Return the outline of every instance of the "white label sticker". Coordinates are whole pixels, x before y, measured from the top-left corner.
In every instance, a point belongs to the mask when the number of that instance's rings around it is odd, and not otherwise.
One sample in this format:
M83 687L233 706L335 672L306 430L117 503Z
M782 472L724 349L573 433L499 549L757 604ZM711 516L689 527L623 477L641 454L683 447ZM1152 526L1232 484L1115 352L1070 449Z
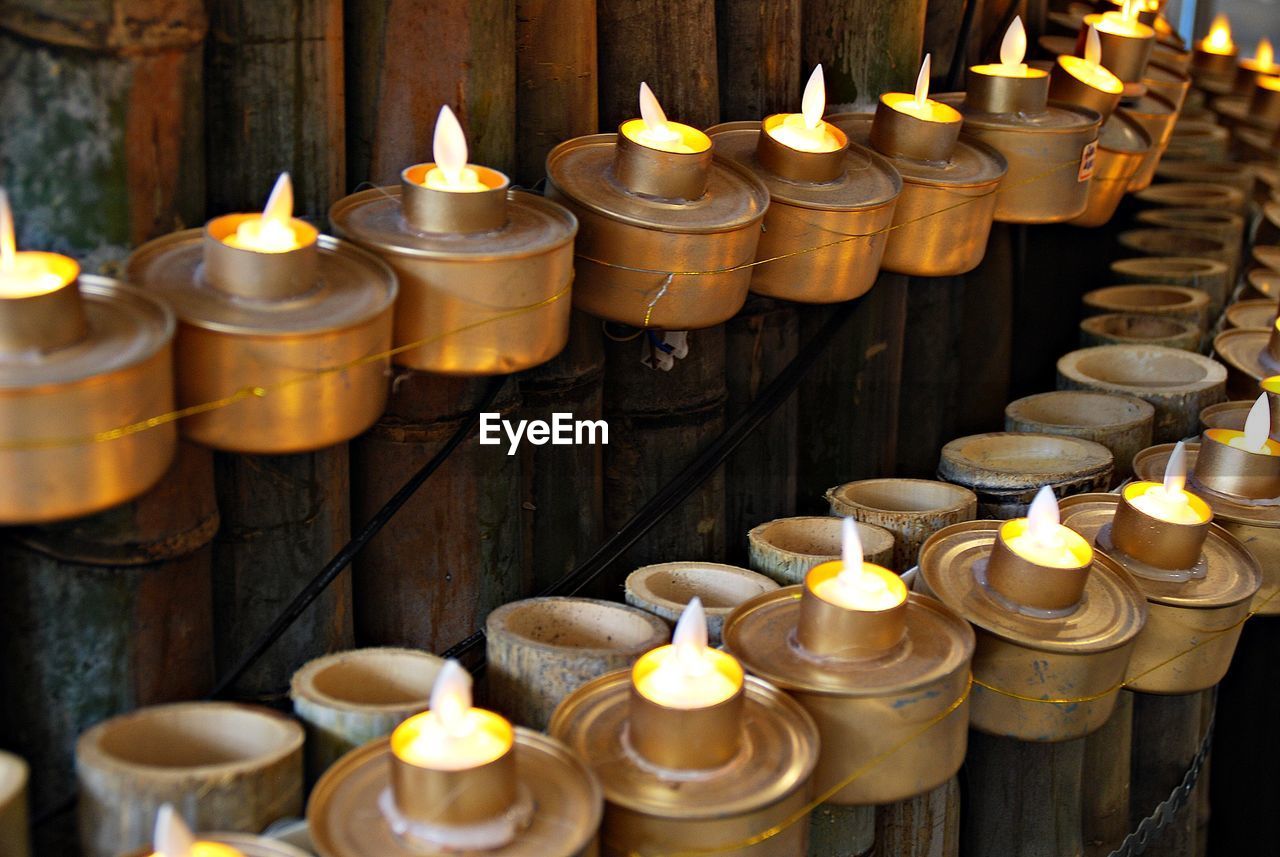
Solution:
M1096 140L1086 145L1083 150L1078 173L1078 181L1083 182L1089 180L1093 175L1095 171L1096 161L1096 153L1098 145Z

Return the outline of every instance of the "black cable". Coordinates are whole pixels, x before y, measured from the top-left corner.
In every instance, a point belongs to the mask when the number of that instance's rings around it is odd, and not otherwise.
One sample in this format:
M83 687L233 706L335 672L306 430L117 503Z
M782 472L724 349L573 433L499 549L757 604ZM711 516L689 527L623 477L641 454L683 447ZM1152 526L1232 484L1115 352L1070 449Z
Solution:
M615 533L578 567L540 593L538 597L575 594L591 583L714 472L739 445L792 394L817 359L823 354L851 316L861 298L838 306L816 334L734 422L720 435L696 455L687 466L652 497ZM478 631L444 651L443 658L459 658L470 653L485 642L484 631Z
M390 498L357 535L350 540L317 574L252 646L235 667L219 681L209 696L215 698L224 695L289 628L351 562L360 551L391 519L478 425L481 412L490 407L507 380L507 376L496 376L491 379L483 397L443 447Z

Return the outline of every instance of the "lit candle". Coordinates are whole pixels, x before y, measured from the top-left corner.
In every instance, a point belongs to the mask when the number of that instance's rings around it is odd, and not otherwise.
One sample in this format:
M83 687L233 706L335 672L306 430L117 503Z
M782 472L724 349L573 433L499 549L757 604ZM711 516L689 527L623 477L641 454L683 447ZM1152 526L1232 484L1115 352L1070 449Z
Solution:
M20 252L16 250L15 231L11 207L6 192L0 188L0 299L31 297L55 291L73 281L79 274L79 265L68 257L52 253L28 251Z
M878 611L890 609L902 603L907 597L906 588L899 576L889 570L864 561L863 551L856 524L852 518L845 517L842 523L842 568L838 574L818 582L813 589L814 594L828 603L851 610Z
M224 243L233 247L263 253L283 253L298 249L301 244L292 225L293 194L290 177L287 171L279 176L268 199L261 217L245 219L237 228L235 232L224 239Z
M1197 46L1202 52L1218 55L1235 55L1236 49L1232 38L1229 20L1226 14L1219 14L1214 20L1208 33Z
M1101 43L1096 25L1090 24L1086 37L1085 54L1083 58L1063 54L1058 60L1064 70L1083 83L1102 92L1113 94L1123 92L1124 84L1118 77L1101 65Z
M1267 397L1265 393L1258 397L1247 416L1243 432L1230 432L1226 440L1228 446L1256 454L1267 455L1276 454L1274 441L1269 441L1270 421L1270 410Z
M842 143L831 131L829 126L822 118L825 108L825 87L822 67L819 63L814 69L806 85L802 99L802 112L798 114L787 114L778 125L768 129L767 133L777 141L799 151L820 153L835 151L841 148Z
M1126 0L1119 12L1109 11L1102 14L1100 18L1093 16L1087 16L1086 21L1095 22L1099 30L1106 33L1131 38L1154 38L1155 32L1153 28L1141 23L1138 19L1138 14L1141 10L1137 3Z
M171 804L163 804L157 814L153 845L155 851L151 857L245 857L240 851L227 845L205 841L198 841Z
M962 121L962 115L954 108L928 98L931 67L931 55L926 54L917 78L914 95L906 93L888 93L881 97L886 105L901 113L926 121L944 123Z
M1274 48L1268 37L1262 37L1258 42L1253 59L1243 60L1242 65L1251 70L1267 73L1274 73L1280 70L1280 66L1276 66L1274 60Z
M716 705L734 696L742 686L742 669L731 656L708 647L705 615L700 599L695 596L685 608L676 625L671 644L648 652L639 661L633 674L636 688L646 699L668 708L681 709L699 709Z
M1031 503L1026 519L1014 519L1022 525L1019 532L1007 539L1006 546L1020 557L1037 565L1058 568L1076 568L1088 564L1092 557L1092 549L1080 535L1060 524L1058 504L1051 488L1044 485Z
M669 121L655 95L646 83L642 82L640 86L639 99L641 118L625 121L621 127L622 134L632 141L649 148L667 152L686 154L706 151L711 145L710 138L691 126Z
M480 180L478 172L467 165L468 149L464 133L456 117L448 105L443 105L439 113L433 136L433 157L436 165L425 175L424 185L430 189L451 192L478 192L492 189Z
M1020 16L1016 16L1003 37L1000 49L1000 62L996 64L976 65L971 70L976 73L1004 77L1033 78L1046 76L1047 72L1039 69L1031 68L1023 62L1027 43L1025 29Z
M396 728L391 737L392 751L399 760L408 764L437 771L460 771L475 768L497 760L511 749L514 739L514 732L509 722L496 713L472 707L471 677L457 661L450 659L442 667L433 686L428 711L410 718Z
M1163 484L1141 481L1125 488L1125 496L1131 505L1150 516L1166 522L1178 524L1199 524L1209 519L1210 513L1204 503L1193 503L1193 497L1184 490L1186 471L1184 442L1179 441L1170 457L1166 467Z

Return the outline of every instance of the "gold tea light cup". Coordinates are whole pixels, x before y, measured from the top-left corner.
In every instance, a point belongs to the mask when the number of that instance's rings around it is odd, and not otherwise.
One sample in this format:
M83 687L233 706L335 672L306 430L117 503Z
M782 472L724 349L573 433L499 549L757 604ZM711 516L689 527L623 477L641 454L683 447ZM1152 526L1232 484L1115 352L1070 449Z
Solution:
M1236 72L1236 48L1232 38L1230 23L1225 14L1219 14L1212 23L1206 36L1194 45L1191 63L1191 71L1198 87L1219 82L1231 87Z
M1233 92L1238 95L1249 95L1253 92L1255 84L1263 79L1280 75L1280 66L1275 61L1274 46L1268 37L1264 36L1258 40L1253 57L1239 59L1234 80Z
M881 96L874 114L847 113L832 115L830 121L859 144L866 145L888 158L902 177L902 192L898 200L881 265L885 270L915 276L949 276L969 272L982 261L997 205L998 188L1008 168L1003 156L991 146L960 132L964 117L952 107L928 98L929 60L927 56L918 78L915 94L889 93Z
M580 137L560 143L547 156L547 197L565 206L577 217L580 227L576 242L574 306L596 316L628 325L682 330L712 326L731 318L745 302L769 196L765 185L747 168L714 155L710 138L691 127L668 121L647 86L642 85L641 118L625 121L616 133Z
M1062 503L1063 524L1075 530L1126 569L1148 600L1148 621L1137 638L1125 685L1128 690L1149 693L1184 694L1210 688L1226 674L1252 600L1263 581L1258 562L1234 536L1212 523L1213 513L1206 501L1182 488L1185 472L1181 452L1172 458L1163 483L1139 481L1130 483L1116 494L1079 495Z
M1050 494L1041 493L1026 518L957 524L937 532L922 548L918 584L970 622L978 635L973 663L974 685L971 700L971 725L980 731L1026 741L1053 742L1080 738L1101 727L1113 710L1137 637L1147 619L1146 601L1127 573L1115 561L1091 549L1082 537L1056 523L1056 507Z
M1118 110L1118 114L1137 123L1146 133L1151 141L1151 145L1126 189L1131 192L1142 191L1150 186L1171 138L1179 113L1173 103L1163 96L1154 92L1149 92L1125 102Z
M1097 32L1100 42L1100 58L1096 61L1126 83L1136 83L1141 81L1156 42L1156 33L1153 27L1139 19L1141 12L1132 4L1126 4L1126 12L1110 11L1087 15L1083 18L1078 37L1077 52L1084 56L1085 41L1091 28Z
M725 645L751 672L784 689L806 709L817 724L822 748L814 780L815 793L829 804L849 806L894 803L929 791L953 777L963 760L968 728L968 675L975 639L967 623L937 600L911 592L894 572L863 561L853 520L845 518L845 558L813 567L802 584L754 598L735 611L725 625Z
M713 848L717 854L768 857L795 857L805 851L810 783L818 757L819 735L812 719L798 703L765 681L745 675L741 664L731 654L708 648L700 601L694 599L677 624L672 644L649 651L632 668L603 675L570 694L555 712L548 730L593 764L605 794L606 805L601 832L602 855L658 855Z
M707 129L718 155L753 173L767 188L770 196L749 289L756 294L808 303L837 303L861 296L871 288L880 269L903 182L889 161L850 141L841 128L820 118L826 101L819 65L806 85L803 114L774 114L759 122L729 122Z
M498 714L471 706L470 678L456 661L447 661L435 681L428 710L401 723L389 737L372 742L342 757L318 782L306 809L312 839L321 857L395 857L457 851L505 857L587 857L596 853L596 836L602 809L601 788L587 766L561 743L540 733L514 726Z
M179 321L175 350L178 407L198 410L181 422L181 432L192 440L223 451L260 454L281 454L316 450L348 440L372 425L385 409L390 359L377 356L391 349L392 308L397 292L395 275L380 259L350 243L320 234L313 225L291 217L292 194L286 174L281 176L263 214L229 214L211 220L204 228L181 231L143 244L126 263L130 279L173 306Z
M108 278L82 274L77 262L61 254L15 250L13 221L7 197L0 189L0 426L0 525L35 524L83 516L131 500L153 486L166 471L175 453L176 432L171 422L152 427L141 426L145 420L170 413L174 409L172 360L175 323L171 310L150 296Z
M456 119L446 105L437 119L434 162L405 168L399 187L366 189L336 202L329 213L334 232L384 259L396 273L400 286L394 314L394 348L422 343L394 355L394 363L414 369L452 375L487 375L513 373L544 363L562 350L568 338L573 274L573 243L578 221L563 207L538 195L510 190L508 177L497 171L466 163L466 141Z

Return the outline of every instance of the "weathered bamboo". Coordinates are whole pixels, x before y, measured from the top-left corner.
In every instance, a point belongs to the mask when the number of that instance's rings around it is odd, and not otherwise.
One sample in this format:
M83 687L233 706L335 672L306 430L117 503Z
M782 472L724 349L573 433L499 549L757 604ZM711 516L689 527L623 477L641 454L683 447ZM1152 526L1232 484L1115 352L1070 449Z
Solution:
M86 732L77 743L76 762L79 785L79 825L85 857L113 857L150 846L157 810L169 802L198 830L259 831L280 818L302 812L302 728L292 720L267 709L230 703L196 702L146 708L105 721Z
M1105 857L1118 847L1130 829L1130 763L1133 723L1133 694L1121 693L1111 716L1102 728L1084 739L1085 743L1082 807L1084 850L1085 857Z
M1190 257L1220 260L1227 266L1226 287L1222 295L1212 295L1213 307L1220 309L1229 297L1226 293L1235 280L1235 272L1239 251L1225 239L1190 229L1151 228L1130 230L1119 233L1116 238L1123 250L1149 257Z
M1226 160L1230 138L1228 129L1209 121L1180 121L1175 126L1163 157L1168 160L1221 161Z
M209 37L204 76L209 211L217 213L259 210L280 171L289 170L293 182L296 214L321 219L346 189L345 125L342 0L288 0L263 3L252 0L223 0L209 4Z
M310 661L292 677L290 693L294 713L304 726L307 736L305 748L307 782L314 783L326 769L349 750L389 734L405 719L428 708L431 690L443 660L422 651L387 647L349 650Z
M1080 322L1080 346L1085 348L1102 345L1152 345L1194 351L1199 348L1203 335L1197 325L1189 321L1175 318L1123 313L1095 315Z
M936 466L936 454L941 445L954 436L959 398L962 394L960 352L963 327L964 280L960 277L914 278L907 280L907 318L904 330L902 377L899 405L896 473L903 476L926 478L932 475Z
M556 144L573 137L598 131L596 0L515 0L516 88L516 112L515 135L516 152L515 181L531 187L544 176L546 155Z
M512 0L482 0L443 4L429 0L346 0L344 5L347 71L347 177L350 188L367 181L380 185L394 184L404 167L430 159L433 130L440 105L451 105L467 134L470 161L510 173L515 164L516 90L516 19Z
M650 613L674 625L692 598L699 597L704 608L709 643L718 647L722 641L721 634L725 619L741 604L761 594L778 589L778 583L766 576L744 568L717 563L682 561L643 566L627 576L624 586L626 603Z
M597 0L597 29L599 40L600 125L604 131L614 131L622 121L638 116L638 87L642 81L649 84L671 119L703 129L719 121L719 100L715 0Z
M872 853L876 832L876 808L872 806L843 806L827 803L814 808L810 816L808 854L812 857L863 857Z
M1083 296L1083 302L1086 313L1122 313L1172 317L1186 320L1195 324L1203 334L1208 329L1209 311L1209 296L1205 291L1189 286L1180 286L1154 283L1106 287L1090 291Z
M1010 403L1005 410L1005 431L1069 435L1100 443L1111 451L1114 461L1114 481L1119 482L1132 476L1132 463L1134 455L1151 445L1154 408L1148 403L1133 396L1085 391L1055 391L1026 397Z
M95 723L135 707L196 697L208 691L213 680L214 642L210 543L220 523L214 495L210 452L184 443L168 473L155 488L135 501L93 516L42 527L7 531L0 541L0 562L9 595L0 599L0 686L12 691L0 695L0 743L25 755L32 762L31 799L38 812L62 799L74 786L73 751L77 735Z
M744 560L746 546L737 535L750 530L762 522L794 514L796 504L798 403L795 396L789 398L732 453L724 468L726 533L730 534L727 547L729 559ZM759 393L796 355L799 343L799 324L795 307L784 302L752 296L742 311L726 324L726 369L727 391L726 418L731 421L747 409Z
M799 412L807 417L799 423L798 511L812 513L827 512L822 496L833 482L877 476L893 470L896 457L899 385L906 314L906 277L882 272L875 286L862 299L854 314L801 382L798 392ZM806 307L800 310L802 342L816 335L831 311L824 307Z
M491 613L486 621L488 703L518 724L545 730L555 708L569 693L597 676L632 665L642 653L668 642L670 627L655 615L626 605L581 598L535 598L506 604Z
M1077 857L1083 853L1081 807L1080 797L1086 738L1056 743L1025 742L971 731L965 765L961 775L966 781L966 801L961 817L962 852L971 857Z
M828 105L840 105L839 110L865 110L873 108L880 94L891 91L908 91L918 71L925 30L926 0L905 0L893 3L883 3L872 0L804 0L802 18L802 62L805 69L823 63Z
M1119 284L1160 284L1188 286L1202 291L1209 296L1208 308L1209 318L1216 318L1226 302L1230 292L1229 267L1227 263L1218 259L1183 256L1148 256L1116 260L1110 267L1113 279Z
M1238 301L1227 308L1223 317L1223 325L1225 329L1238 328L1269 328L1277 317L1278 306L1276 301L1268 299Z
M1242 190L1234 185L1211 182L1182 182L1156 183L1134 195L1135 202L1144 207L1186 207L1197 206L1239 212L1243 212L1251 198Z
M643 337L620 339L612 335L606 342L604 413L611 430L610 444L604 449L604 512L606 532L616 531L664 485L684 469L695 453L723 431L725 410L725 329L723 325L687 333L688 355L676 361L669 372L652 369L641 363ZM675 557L717 559L723 556L726 543L723 470L717 470L626 553L622 564L629 569ZM602 582L604 587L615 587L620 580Z
M1236 187L1244 193L1246 201L1253 197L1257 178L1254 172L1248 165L1234 162L1181 160L1164 162L1157 166L1156 177L1162 181L1177 182L1205 182Z
M268 456L216 453L214 457L215 482L222 525L214 542L214 605L217 663L220 674L237 664L248 648L349 538L351 523L347 444L310 453ZM353 645L350 573L344 571L237 683L233 690L245 696L280 694L286 687L293 672L313 657Z
M964 9L968 0L928 0L927 4L922 52L932 56L933 67L937 70L935 77L941 78L952 65L954 55L957 49L963 51L966 46L959 43Z
M521 471L507 444L482 445L474 432L431 477L430 488L418 492L355 560L354 582L357 637L363 645L403 645L438 652L475 632L491 609L533 590L522 561L520 505ZM352 444L352 503L354 524L361 527L457 430L484 395L487 380L451 378L397 368L388 409L377 425ZM489 410L509 419L519 402L515 383L507 383Z
M206 22L203 2L189 0L141 5L115 0L86 4L77 0L15 0L0 8L0 115L7 117L6 132L0 136L0 174L18 213L19 245L70 252L85 259L87 271L124 257L133 246L181 226L202 222L204 208L203 102L200 83Z
M715 11L717 34L720 113L725 121L762 119L770 114L795 112L800 101L802 76L800 47L802 0L759 0L751 3L717 0Z
M30 857L30 838L28 826L27 787L29 768L24 759L0 750L0 857Z
M521 505L523 528L524 579L531 581L533 591L541 591L564 576L586 558L603 541L603 446L592 444L554 445L522 444L523 498ZM556 359L519 375L520 402L519 419L551 421L555 413L568 413L575 420L601 419L604 359L599 320L576 311L572 317L569 344Z
M883 527L895 535L893 568L901 573L915 566L920 548L930 535L943 527L974 519L978 506L978 497L966 488L940 481L909 479L870 479L852 482L829 489L825 495L833 515L851 516L859 521Z
M1207 857L1210 825L1212 813L1211 796L1210 797L1212 779L1211 772L1212 752L1205 759L1194 791L1196 836L1195 857ZM1200 732L1202 736L1213 727L1213 721L1216 704L1216 689L1212 688L1198 692L1201 704Z
M957 857L960 848L961 793L958 779L953 777L941 786L927 793L905 801L876 807L875 857Z
M766 575L783 586L802 584L806 573L817 564L840 559L842 549L842 522L832 515L776 519L757 526L748 533L750 564L752 569ZM882 527L859 521L857 525L865 562L894 569L895 534Z
M1233 270L1238 270L1242 260L1245 219L1240 213L1202 208L1157 207L1138 212L1136 219L1138 223L1159 227L1190 231L1220 239L1230 253Z
M1014 303L1013 226L996 222L992 228L983 262L973 271L964 276L963 321L960 340L959 377L964 379L957 404L955 429L957 433L986 430L999 423L1005 405L1010 399L1011 370L1013 357L1013 309Z
M1179 695L1159 695L1134 693L1132 745L1132 771L1130 825L1134 826L1164 800L1181 781L1200 744L1201 697L1199 693ZM1196 806L1194 797L1176 813L1149 846L1146 853L1162 857L1194 857L1196 844Z

